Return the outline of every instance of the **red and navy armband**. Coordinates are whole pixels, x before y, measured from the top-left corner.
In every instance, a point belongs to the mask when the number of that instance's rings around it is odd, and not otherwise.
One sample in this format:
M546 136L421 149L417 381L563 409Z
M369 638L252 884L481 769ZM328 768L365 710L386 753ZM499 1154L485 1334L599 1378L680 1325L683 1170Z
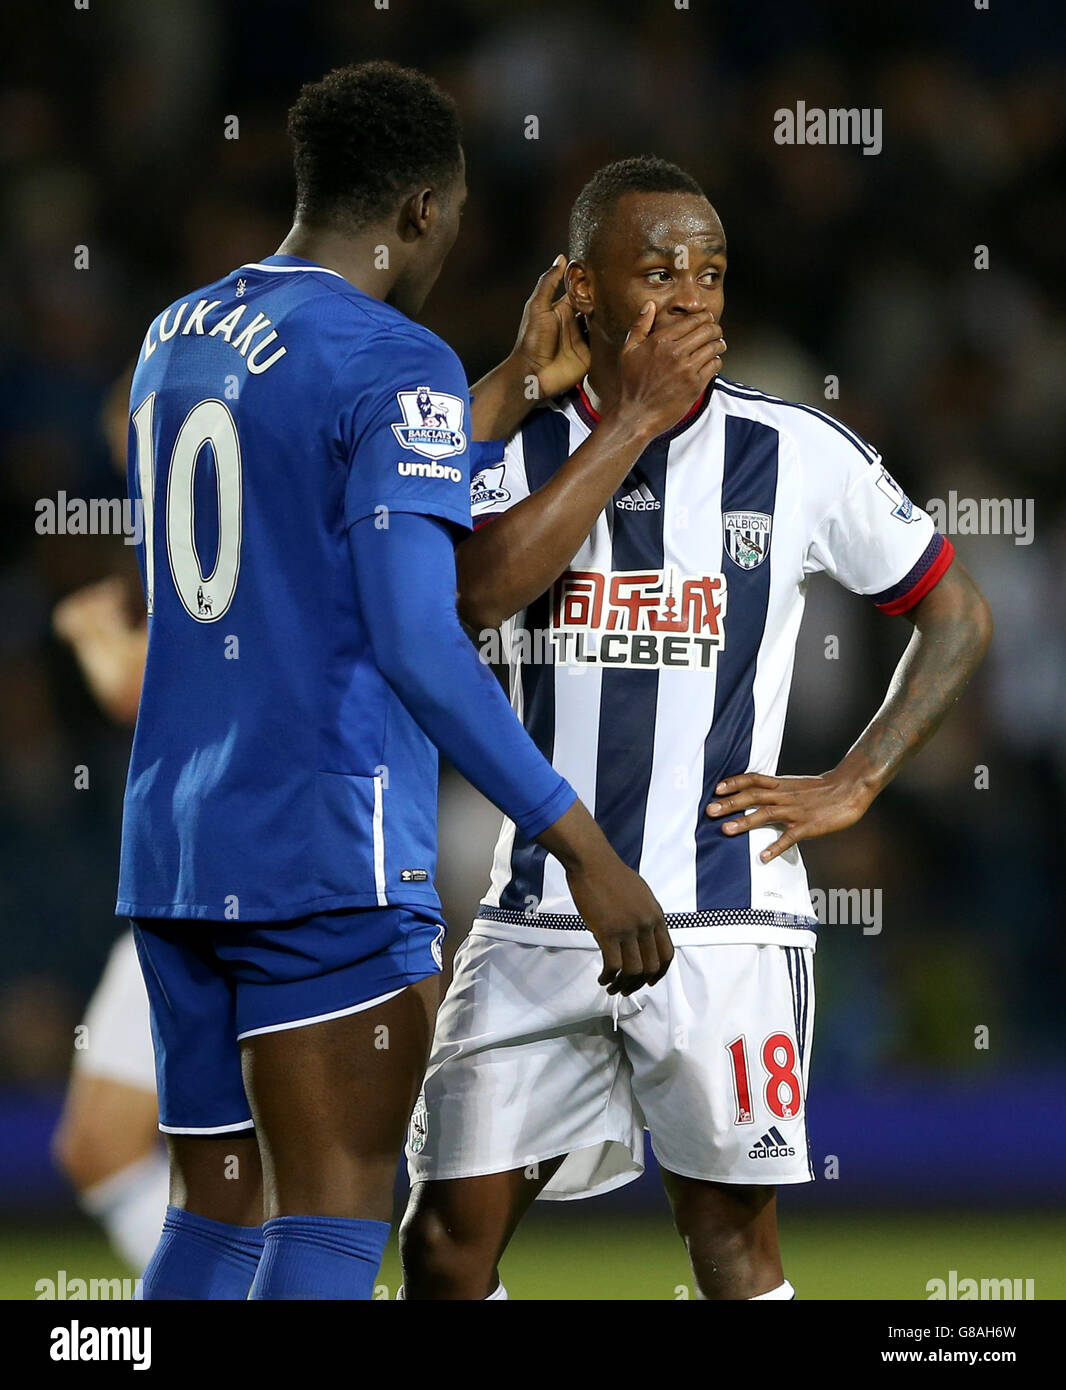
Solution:
M919 560L899 582L886 590L870 596L872 601L883 612L892 616L901 615L913 607L933 589L949 568L954 557L954 548L951 541L939 531L935 531Z

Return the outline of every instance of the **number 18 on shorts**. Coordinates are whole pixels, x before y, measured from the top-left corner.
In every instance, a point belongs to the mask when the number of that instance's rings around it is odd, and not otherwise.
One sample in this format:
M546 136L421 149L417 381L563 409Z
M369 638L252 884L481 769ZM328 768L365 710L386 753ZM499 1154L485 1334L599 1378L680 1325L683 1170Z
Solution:
M679 945L673 966L661 982L628 998L609 997L598 983L599 952L493 938L475 928L457 954L454 979L438 1018L432 1058L413 1120L407 1149L412 1181L464 1177L523 1168L567 1153L568 1157L540 1196L563 1201L606 1191L632 1180L644 1169L643 1129L647 1128L658 1164L680 1175L716 1182L775 1185L811 1180L805 1123L805 1097L814 1012L812 948L763 944Z

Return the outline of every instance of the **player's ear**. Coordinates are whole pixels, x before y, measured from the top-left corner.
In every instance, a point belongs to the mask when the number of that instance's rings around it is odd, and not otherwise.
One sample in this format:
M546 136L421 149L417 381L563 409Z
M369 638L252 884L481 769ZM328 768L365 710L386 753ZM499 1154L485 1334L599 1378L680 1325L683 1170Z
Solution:
M572 260L568 264L564 273L564 282L568 299L575 314L585 316L591 313L594 308L592 274L583 262Z
M437 216L437 194L432 188L424 188L411 194L401 207L400 220L400 233L404 240L410 240L428 234Z

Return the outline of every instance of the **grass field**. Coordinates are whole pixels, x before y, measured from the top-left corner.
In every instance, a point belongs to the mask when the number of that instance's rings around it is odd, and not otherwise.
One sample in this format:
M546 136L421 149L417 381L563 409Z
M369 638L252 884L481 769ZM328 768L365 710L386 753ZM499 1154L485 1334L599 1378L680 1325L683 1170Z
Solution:
M926 1299L926 1281L957 1271L959 1278L1034 1279L1037 1300L1066 1299L1066 1214L1027 1215L967 1214L941 1215L863 1214L783 1220L786 1272L803 1300ZM691 1278L684 1255L666 1220L579 1216L573 1209L538 1212L516 1236L502 1270L511 1297L524 1300L667 1300L691 1296ZM127 1273L92 1227L82 1225L62 1231L5 1230L0 1233L0 1299L33 1299L35 1282L66 1270L68 1278L109 1278ZM380 1276L380 1285L394 1298L398 1282L398 1260L393 1239Z

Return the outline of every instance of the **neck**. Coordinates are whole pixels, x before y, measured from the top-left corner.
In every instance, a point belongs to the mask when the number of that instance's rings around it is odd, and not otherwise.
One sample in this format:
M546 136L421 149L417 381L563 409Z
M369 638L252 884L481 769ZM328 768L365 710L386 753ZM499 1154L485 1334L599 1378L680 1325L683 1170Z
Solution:
M621 397L620 351L600 338L593 338L590 343L590 366L584 382L590 403L598 416L603 417L615 408ZM688 411L681 418L687 418L706 394L707 387L692 403Z
M590 345L590 364L587 380L594 396L593 405L599 415L604 415L614 408L620 397L620 379L618 351L612 346L595 338Z
M347 235L326 227L312 227L297 220L275 253L289 255L313 261L336 272L358 289L378 300L389 302L400 273L396 266L396 249L384 227L371 228L356 235ZM379 269L374 265L382 246L387 248L389 269Z

